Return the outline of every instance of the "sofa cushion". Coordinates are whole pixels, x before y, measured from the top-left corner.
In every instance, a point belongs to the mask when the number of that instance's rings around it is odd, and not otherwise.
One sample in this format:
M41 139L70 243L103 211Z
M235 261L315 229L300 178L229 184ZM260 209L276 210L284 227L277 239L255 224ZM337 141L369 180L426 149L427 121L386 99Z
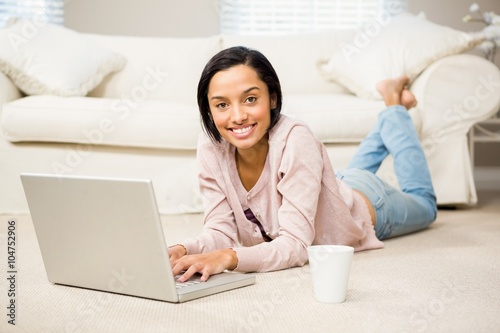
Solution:
M150 100L135 104L131 101L116 99L81 97L30 96L4 104L1 121L4 135L10 142L53 142L170 149L196 149L198 135L202 131L197 105L157 100ZM288 95L284 97L283 113L303 121L308 125L323 143L340 143L361 142L376 122L378 112L384 108L384 103L380 101L366 100L347 94L310 94L306 95ZM412 110L411 115L419 133L421 126L420 113Z
M349 42L342 42L337 45L331 57L320 60L320 70L326 78L341 84L355 94L363 98L380 99L380 95L375 89L376 83L383 79L402 75L406 75L413 79L432 63L441 58L469 50L482 41L482 37L435 24L419 17L404 13L394 18L390 18L381 21L375 20L358 31Z
M200 38L174 38L89 35L87 36L111 49L126 56L127 62L125 66L121 71L109 76L88 95L92 97L121 98L128 98L139 102L143 100L167 100L192 104L196 104L197 87L200 76L205 65L212 56L220 50L220 36L216 36Z
M86 144L177 149L195 149L201 129L197 106L165 101L144 101L135 105L115 99L81 97L29 96L3 105L2 120L2 127L5 137L12 142L32 141L73 143Z
M318 68L318 59L325 58L331 56L335 50L338 43L343 40L347 41L351 39L354 31L341 31L332 32L323 32L296 34L277 37L275 36L240 36L222 35L222 48L226 48L240 45L250 47L260 51L269 59L279 76L284 94L331 93L347 92L345 88L334 82L326 80L321 74Z
M119 54L111 51L82 34L57 25L22 19L20 19L0 31L0 70L10 77L19 89L29 95L37 95L48 94L62 96L84 96L102 81L105 76L122 68L125 62L125 58Z
M378 113L384 109L385 105L382 101L362 99L352 95L346 94L310 94L306 95L291 95L285 96L284 100L283 113L303 121L308 125L319 139L324 143L344 143L361 142L373 127L376 122ZM416 108L409 111L418 133L420 133L422 126L421 113Z

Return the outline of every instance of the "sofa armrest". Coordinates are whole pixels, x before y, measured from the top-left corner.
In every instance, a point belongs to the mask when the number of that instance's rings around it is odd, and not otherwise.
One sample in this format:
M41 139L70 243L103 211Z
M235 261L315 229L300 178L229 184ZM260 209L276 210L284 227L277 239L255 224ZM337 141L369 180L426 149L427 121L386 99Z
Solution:
M495 65L483 58L469 54L460 54L446 57L434 63L415 79L410 88L418 100L417 112L421 112L422 126L421 135L423 140L431 138L436 143L441 142L452 136L465 135L474 124L489 118L499 111L500 103L500 71Z
M3 105L3 104L22 97L22 93L21 92L8 77L1 72L0 73L0 106Z

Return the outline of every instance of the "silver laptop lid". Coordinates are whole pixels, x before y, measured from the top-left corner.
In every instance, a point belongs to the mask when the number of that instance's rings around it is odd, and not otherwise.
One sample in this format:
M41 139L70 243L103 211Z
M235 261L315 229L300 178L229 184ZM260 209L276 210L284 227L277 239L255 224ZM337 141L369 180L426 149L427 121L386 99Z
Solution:
M54 175L22 174L21 177L49 281L56 283L175 302L179 301L171 269L160 218L157 208L151 180L136 180Z

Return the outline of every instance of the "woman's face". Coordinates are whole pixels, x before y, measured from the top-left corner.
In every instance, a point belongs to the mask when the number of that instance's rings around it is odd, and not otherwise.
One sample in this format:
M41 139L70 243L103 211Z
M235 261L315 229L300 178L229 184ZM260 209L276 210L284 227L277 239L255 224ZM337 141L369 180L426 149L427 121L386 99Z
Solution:
M223 138L234 146L239 150L243 150L251 148L258 144L267 144L267 131L270 125L271 119L271 114L270 110L276 106L276 97L272 98L269 94L267 86L259 77L254 69L245 65L237 65L226 70L218 72L212 77L208 89L208 98L211 114L217 129Z

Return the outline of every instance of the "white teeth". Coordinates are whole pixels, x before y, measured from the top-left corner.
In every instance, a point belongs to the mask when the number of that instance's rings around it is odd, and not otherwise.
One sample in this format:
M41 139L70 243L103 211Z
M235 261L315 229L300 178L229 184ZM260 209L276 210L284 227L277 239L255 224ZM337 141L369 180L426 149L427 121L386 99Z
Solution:
M237 134L243 134L249 132L252 127L253 126L249 126L244 128L233 129L233 132Z

